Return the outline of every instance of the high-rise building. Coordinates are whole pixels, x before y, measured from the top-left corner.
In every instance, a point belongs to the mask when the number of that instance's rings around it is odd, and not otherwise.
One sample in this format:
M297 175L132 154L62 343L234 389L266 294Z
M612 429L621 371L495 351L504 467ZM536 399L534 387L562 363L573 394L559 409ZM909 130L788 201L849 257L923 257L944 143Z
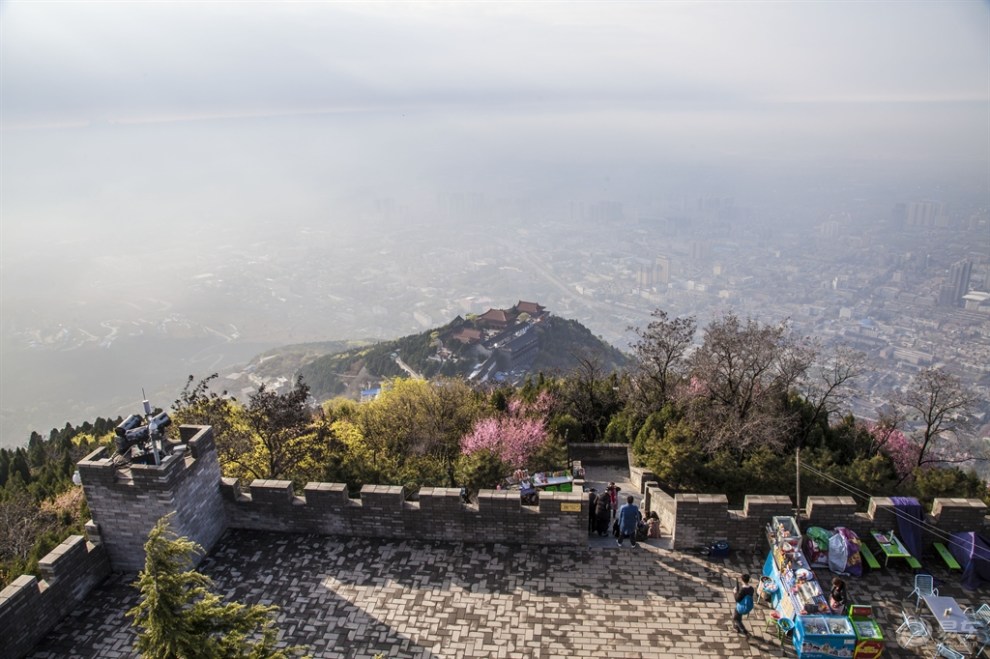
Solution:
M670 283L670 262L669 257L662 255L655 258L655 284L665 286Z
M939 296L939 304L943 306L961 306L964 304L962 299L969 291L969 285L972 272L972 262L966 258L950 266L948 279L942 287Z
M906 226L934 226L944 224L945 211L943 203L929 200L925 200L906 203Z

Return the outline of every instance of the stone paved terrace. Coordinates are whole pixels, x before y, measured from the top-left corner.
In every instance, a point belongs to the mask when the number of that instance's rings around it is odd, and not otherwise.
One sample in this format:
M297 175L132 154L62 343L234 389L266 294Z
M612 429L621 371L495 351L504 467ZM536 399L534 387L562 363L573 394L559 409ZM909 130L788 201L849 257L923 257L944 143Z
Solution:
M642 543L637 548L593 547L586 549L383 541L229 531L200 567L226 596L242 601L273 603L281 608L278 619L286 642L305 644L316 657L370 657L380 652L390 659L405 657L620 657L779 657L782 649L764 628L767 609L759 604L747 621L753 633L748 640L733 631L730 624L732 579L743 569L758 574L763 556L735 552L725 563ZM133 656L134 635L124 612L138 601L132 576L113 576L66 619L29 656L39 658ZM911 589L911 573L892 569L849 581L852 601L874 603L888 640L888 657L930 657L934 645L900 649L894 640L898 613ZM978 604L943 573L936 572L945 580L940 589L967 604Z
M731 623L733 581L741 572L760 573L766 554L736 551L724 562L669 549L669 537L619 549L612 539L589 538L588 548L372 540L228 530L199 568L214 579L219 592L235 600L279 605L278 621L285 644L304 644L314 657L369 658L380 652L388 658L576 658L780 657L783 649L765 627L768 609L760 604L749 617L750 639L734 633ZM130 584L136 577L115 575L93 593L28 655L37 659L72 657L132 657L135 637L123 612L137 603L137 592ZM911 571L894 568L848 579L851 602L873 604L888 642L885 658L932 657L934 642L912 646L895 634L902 608L913 609ZM965 606L990 601L986 592L966 593L944 568L933 567L941 594L954 596ZM589 485L600 488L614 479L625 494L633 491L623 470L600 467L589 471ZM832 575L823 569L818 578L826 584ZM786 646L784 656L795 657L793 646Z

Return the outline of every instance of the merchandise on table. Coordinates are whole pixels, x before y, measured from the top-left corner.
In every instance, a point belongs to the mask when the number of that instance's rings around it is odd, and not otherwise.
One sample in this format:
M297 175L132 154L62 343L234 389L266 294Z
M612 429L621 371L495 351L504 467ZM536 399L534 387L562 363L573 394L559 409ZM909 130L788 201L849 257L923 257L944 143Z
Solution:
M851 621L847 617L833 616L806 615L798 617L795 624L794 641L798 656L805 659L853 658L856 646L856 635Z
M841 574L849 574L853 576L861 576L863 570L860 549L861 542L855 532L844 527L837 527L829 542L828 566L831 571Z
M856 647L856 634L850 619L832 614L827 598L800 547L802 538L794 518L774 517L766 530L770 551L765 562L760 587L761 593L767 593L771 604L781 616L791 619L795 624L792 642L799 658L806 659L852 658ZM765 579L773 584L766 585Z
M805 533L804 551L807 559L812 566L827 567L829 560L829 543L833 533L821 527L809 527Z

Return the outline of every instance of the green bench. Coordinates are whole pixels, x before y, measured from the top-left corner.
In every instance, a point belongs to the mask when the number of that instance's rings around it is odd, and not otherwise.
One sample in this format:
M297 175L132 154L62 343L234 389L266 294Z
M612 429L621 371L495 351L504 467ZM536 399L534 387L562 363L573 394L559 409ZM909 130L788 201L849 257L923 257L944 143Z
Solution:
M944 544L936 542L933 546L950 570L961 570L961 567Z
M917 570L923 568L920 562L912 556L906 556L905 560L909 566L913 569Z
M870 568L874 570L879 570L881 566L870 550L865 544L861 543L860 548L860 553L863 559Z

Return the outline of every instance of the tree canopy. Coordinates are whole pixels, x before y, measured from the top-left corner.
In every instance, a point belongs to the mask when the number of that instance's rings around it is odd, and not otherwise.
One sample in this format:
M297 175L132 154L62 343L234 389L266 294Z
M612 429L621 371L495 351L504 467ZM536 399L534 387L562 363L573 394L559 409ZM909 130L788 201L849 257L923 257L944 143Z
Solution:
M191 568L194 555L202 552L202 548L191 540L177 535L171 528L169 515L159 520L151 531L144 546L146 556L145 565L135 585L141 592L140 602L127 612L138 632L136 647L144 659L215 659L220 658L283 659L300 653L298 648L281 649L277 647L277 631L272 617L277 607L257 604L247 605L235 602L225 602L213 592L211 579Z

